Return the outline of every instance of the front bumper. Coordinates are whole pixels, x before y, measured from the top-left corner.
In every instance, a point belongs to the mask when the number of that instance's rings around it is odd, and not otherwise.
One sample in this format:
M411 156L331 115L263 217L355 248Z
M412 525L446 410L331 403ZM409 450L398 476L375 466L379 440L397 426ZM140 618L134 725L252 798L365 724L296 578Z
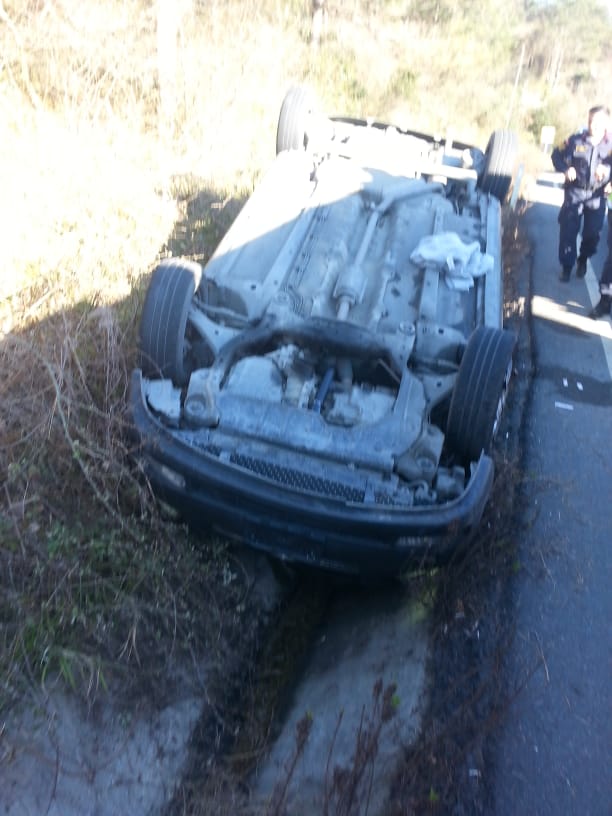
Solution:
M137 370L132 375L130 390L131 419L137 436L137 456L158 495L177 509L194 526L213 529L281 559L337 572L367 576L394 576L422 560L435 560L447 556L459 542L461 536L479 523L493 483L493 461L482 453L463 495L442 505L405 507L353 503L344 499L317 496L281 485L205 453L183 442L178 434L158 421L149 409L144 395L141 371Z

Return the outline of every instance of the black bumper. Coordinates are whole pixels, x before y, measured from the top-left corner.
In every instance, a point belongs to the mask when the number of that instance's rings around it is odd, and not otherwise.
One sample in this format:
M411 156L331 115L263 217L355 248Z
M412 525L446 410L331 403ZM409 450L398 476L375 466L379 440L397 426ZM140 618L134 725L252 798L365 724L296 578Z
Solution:
M281 486L230 465L183 442L178 435L158 421L149 410L143 393L141 371L132 374L130 393L131 418L137 437L137 456L158 495L180 511L187 521L194 526L213 529L281 559L334 571L367 576L393 576L424 559L428 561L446 557L456 546L461 536L479 523L493 483L493 461L483 454L474 469L466 490L460 497L443 505L404 508L382 505L362 505L309 495Z

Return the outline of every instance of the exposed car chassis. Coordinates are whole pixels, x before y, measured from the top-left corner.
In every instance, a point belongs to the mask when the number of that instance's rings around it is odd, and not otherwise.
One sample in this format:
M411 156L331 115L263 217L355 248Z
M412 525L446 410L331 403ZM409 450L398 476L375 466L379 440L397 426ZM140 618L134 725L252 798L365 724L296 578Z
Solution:
M441 557L451 552L464 532L478 525L494 479L491 448L499 422L512 366L514 336L502 327L501 207L510 190L516 153L515 135L504 130L493 132L486 151L369 121L324 117L307 89L291 88L280 109L276 159L205 267L184 259L165 259L154 271L144 304L140 332L141 367L131 377L131 409L140 458L156 491L193 523L215 529L284 560L365 576L397 574L423 557Z

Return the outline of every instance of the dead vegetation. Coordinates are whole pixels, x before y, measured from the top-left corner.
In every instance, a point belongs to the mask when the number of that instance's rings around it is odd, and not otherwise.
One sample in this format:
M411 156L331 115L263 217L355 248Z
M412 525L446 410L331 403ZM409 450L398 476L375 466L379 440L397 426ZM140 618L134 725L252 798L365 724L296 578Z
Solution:
M4 376L0 393L1 413L6 424L2 447L3 531L2 563L4 608L2 631L3 705L18 702L27 686L55 682L59 676L76 691L92 700L101 689L119 682L129 696L132 683L141 691L144 684L163 692L164 678L176 662L201 653L209 638L232 625L224 606L238 603L233 589L223 588L221 573L227 563L224 548L212 542L199 550L183 528L166 523L132 460L126 413L126 393L133 338L119 327L117 315L110 307L76 308L51 316L30 330L6 338L1 349ZM206 631L196 621L205 614L210 629ZM129 668L138 668L138 678Z

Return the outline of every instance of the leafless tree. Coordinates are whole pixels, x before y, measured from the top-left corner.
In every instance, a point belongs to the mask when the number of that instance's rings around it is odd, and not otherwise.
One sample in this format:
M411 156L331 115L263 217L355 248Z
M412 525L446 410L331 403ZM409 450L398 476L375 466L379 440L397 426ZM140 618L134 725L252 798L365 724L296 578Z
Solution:
M322 36L327 29L328 13L328 5L327 0L311 0L312 23L311 24L311 44L315 47L319 46Z
M179 57L178 53L179 35L184 19L192 10L192 0L157 0L156 8L157 36L157 60L159 91L159 131L162 142L167 143L171 141L176 123L176 115L178 99L178 77L177 72Z

